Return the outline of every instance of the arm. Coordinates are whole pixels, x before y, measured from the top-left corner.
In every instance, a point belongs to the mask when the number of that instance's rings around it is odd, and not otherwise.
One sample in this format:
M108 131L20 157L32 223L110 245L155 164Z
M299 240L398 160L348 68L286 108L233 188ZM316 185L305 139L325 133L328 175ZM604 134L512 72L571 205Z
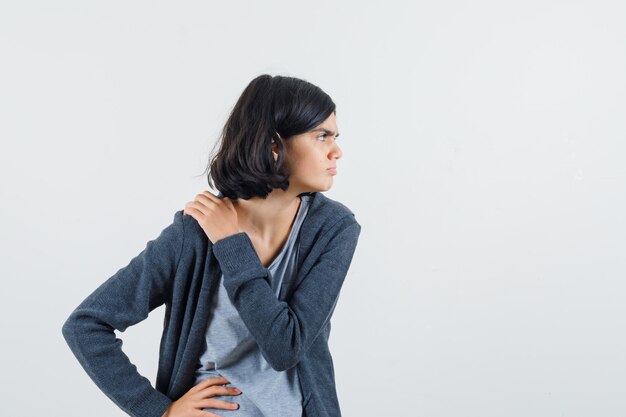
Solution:
M220 264L224 278L223 284L231 301L239 312L240 316L255 339L268 363L277 371L287 370L297 364L329 321L337 302L340 290L350 265L357 243L361 227L351 216L345 218L327 232L332 234L318 260L294 292L289 302L278 300L267 279L269 270L263 266L255 251L249 236L244 231L219 240L214 244L214 252Z
M152 310L165 303L182 252L183 238L182 210L175 213L173 223L164 229L157 238L148 242L144 250L125 267L120 269L93 292L70 314L62 328L62 333L69 347L89 376L104 393L125 412L134 417L161 417L172 401L165 395L153 388L148 379L138 373L136 368L122 350L122 340L115 338L114 328L122 332L129 327L145 319Z

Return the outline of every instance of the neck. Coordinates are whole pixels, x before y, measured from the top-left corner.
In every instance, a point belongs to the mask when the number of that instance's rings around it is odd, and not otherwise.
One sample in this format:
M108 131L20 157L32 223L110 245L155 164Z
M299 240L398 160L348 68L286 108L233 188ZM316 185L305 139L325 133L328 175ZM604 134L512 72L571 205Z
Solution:
M270 242L273 240L282 238L286 230L290 229L300 204L300 199L297 194L279 189L274 189L265 199L258 197L253 197L247 200L241 199L233 200L233 205L237 211L240 230L253 234L257 238L263 241Z

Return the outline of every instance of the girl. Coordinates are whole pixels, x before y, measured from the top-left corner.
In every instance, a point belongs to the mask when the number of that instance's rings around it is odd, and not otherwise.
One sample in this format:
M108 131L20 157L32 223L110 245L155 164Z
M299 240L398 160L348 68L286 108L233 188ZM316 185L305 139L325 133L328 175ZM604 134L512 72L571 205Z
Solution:
M261 75L249 83L234 107L221 134L220 147L207 166L209 184L220 192L217 196L205 190L174 215L173 222L139 254L92 293L71 314L63 326L63 336L82 366L101 390L129 415L140 417L178 417L227 416L250 417L299 416L320 417L341 415L335 387L333 363L328 347L330 320L357 244L361 227L350 208L321 194L331 188L342 153L336 141L338 135L334 102L323 90L305 81L291 77ZM121 350L121 341L113 334L145 319L152 310L165 303L166 308L155 389Z

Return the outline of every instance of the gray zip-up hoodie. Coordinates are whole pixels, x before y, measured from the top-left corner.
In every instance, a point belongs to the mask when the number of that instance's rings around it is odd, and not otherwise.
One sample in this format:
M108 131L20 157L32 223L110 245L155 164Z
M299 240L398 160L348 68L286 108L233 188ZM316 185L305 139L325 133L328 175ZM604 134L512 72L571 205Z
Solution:
M120 408L133 417L161 417L172 402L180 398L193 386L195 366L202 349L210 310L210 301L223 271L223 284L231 301L254 338L267 362L278 372L297 366L302 393L304 414L308 417L340 417L341 413L336 393L332 358L328 346L332 314L358 242L361 227L350 209L318 192L313 192L309 211L300 229L300 243L296 281L290 299L282 290L278 299L266 279L268 271L262 264L247 234L243 232L223 238L213 245L197 221L179 209L174 215L173 223L166 227L157 238L148 242L144 250L91 293L70 315L62 327L63 336L79 362L96 385ZM155 389L147 378L141 375L122 349L122 341L116 338L114 329L123 332L129 327L146 319L151 311L166 304Z

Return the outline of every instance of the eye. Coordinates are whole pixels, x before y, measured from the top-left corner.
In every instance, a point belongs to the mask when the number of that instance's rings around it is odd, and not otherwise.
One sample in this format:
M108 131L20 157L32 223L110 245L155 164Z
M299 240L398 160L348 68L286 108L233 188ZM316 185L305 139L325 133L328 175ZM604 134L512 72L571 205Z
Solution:
M326 138L329 135L325 134L321 134L323 135L319 135L317 138L319 139L320 138ZM334 137L335 142L337 139L337 137ZM324 143L326 140L324 139Z

